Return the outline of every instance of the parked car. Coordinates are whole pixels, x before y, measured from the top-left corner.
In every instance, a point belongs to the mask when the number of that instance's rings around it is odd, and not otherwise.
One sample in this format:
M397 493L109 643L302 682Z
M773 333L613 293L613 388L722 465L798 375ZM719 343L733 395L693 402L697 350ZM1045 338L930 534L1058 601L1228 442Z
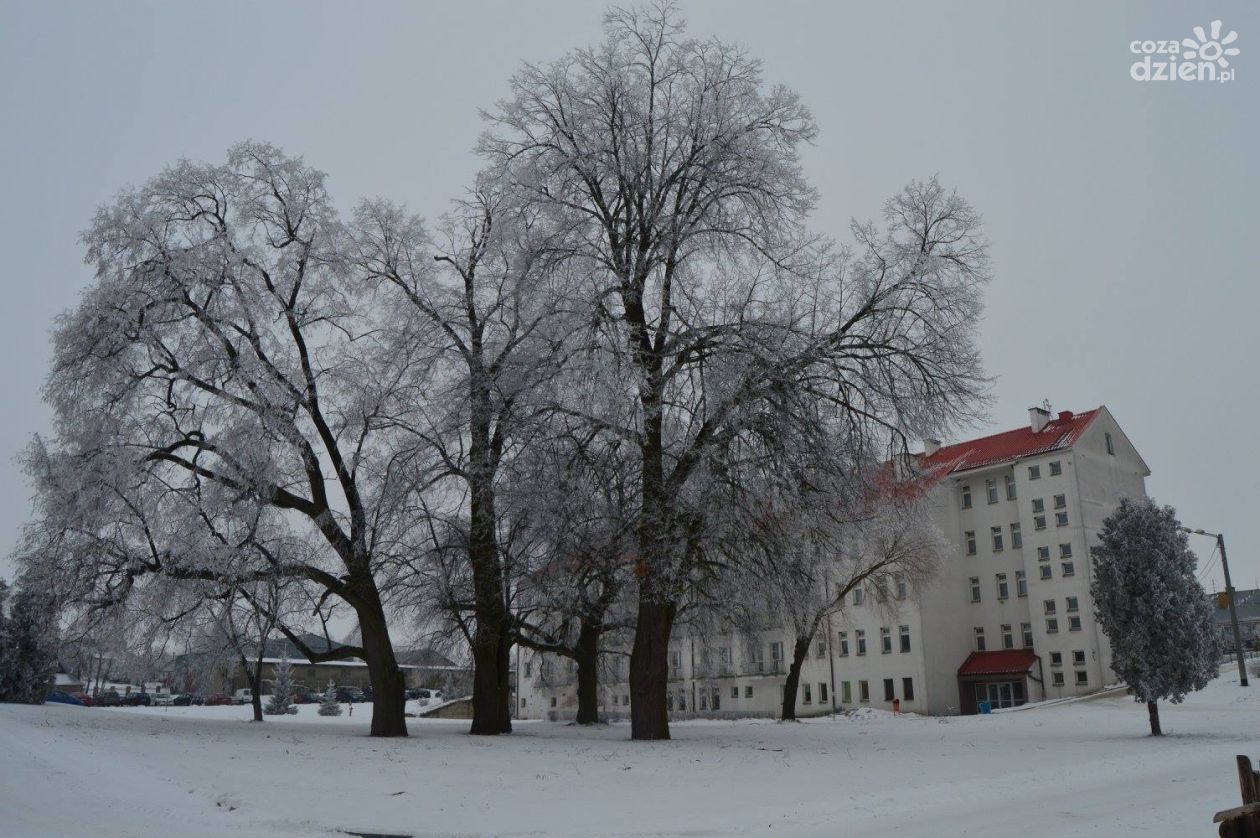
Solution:
M232 698L226 694L218 693L219 694L214 694L205 699L205 706L216 706L231 705L233 702Z
M153 705L153 698L151 694L146 692L136 692L128 695L122 698L122 706L143 706L147 707Z
M171 701L172 706L190 706L203 704L204 700L201 696L192 694L177 694L172 696Z
M443 700L441 691L422 688L416 690L417 694L416 698L422 706L426 705L439 703Z
M112 689L107 689L99 693L96 697L97 702L100 706L109 707L117 707L122 705L122 698L116 690Z
M364 697L362 691L356 687L344 686L338 686L336 689L337 701L343 703L359 703L364 701Z
M301 689L293 693L292 699L294 704L317 704L322 702L322 694L313 690L307 689Z
M236 689L232 696L232 703L240 705L246 704L252 702L252 690L249 688Z
M65 692L58 690L53 690L48 693L45 699L46 702L64 704L76 706L85 706L82 702Z
M167 691L151 693L153 706L172 706L173 702L173 695Z
M71 693L72 696L85 706L95 706L96 702L88 693L79 692L77 693Z

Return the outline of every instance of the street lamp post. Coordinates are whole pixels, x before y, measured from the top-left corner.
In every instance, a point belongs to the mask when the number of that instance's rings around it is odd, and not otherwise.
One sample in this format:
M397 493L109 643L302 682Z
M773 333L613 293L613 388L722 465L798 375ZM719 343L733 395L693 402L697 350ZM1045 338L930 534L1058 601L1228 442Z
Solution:
M1241 639L1241 634L1236 611L1234 589L1231 582L1223 534L1207 532L1201 529L1181 528L1186 532L1215 538L1220 552L1233 637L1240 679L1240 686L1247 687L1248 681L1245 664L1245 656Z

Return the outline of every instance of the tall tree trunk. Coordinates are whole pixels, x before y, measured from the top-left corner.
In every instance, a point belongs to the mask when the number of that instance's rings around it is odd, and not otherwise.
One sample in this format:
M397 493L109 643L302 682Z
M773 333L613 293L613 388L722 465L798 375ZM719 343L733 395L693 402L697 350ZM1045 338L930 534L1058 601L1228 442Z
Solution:
M781 715L783 721L795 721L797 700L801 670L808 653L810 638L799 638L795 639L793 650L793 657L788 671L783 693Z
M511 732L510 661L511 638L502 568L499 555L493 479L495 470L490 431L490 396L483 377L474 373L471 384L472 417L468 477L470 496L470 527L468 552L473 577L475 628L473 643L474 675L472 734L489 735Z
M383 608L375 587L370 581L362 587L371 589L361 594L356 609L359 620L362 647L373 692L373 714L370 734L375 737L404 737L408 735L405 718L405 680L396 658L390 638Z
M598 655L601 630L599 623L582 618L574 656L577 667L577 688L578 706L576 720L578 725L591 725L599 722L598 706Z
M1162 734L1157 703L1154 701L1148 701L1147 705L1149 720L1151 731L1151 735L1156 736L1161 736Z
M644 597L641 592L637 613L637 624L630 665L630 677L632 740L661 740L670 738L667 707L668 669L668 647L675 611L675 604Z
M639 578L639 590L636 629L630 664L631 724L632 740L669 739L667 700L668 680L668 648L676 607L669 581L669 516L666 512L668 504L664 475L663 438L660 403L658 398L651 402L645 402L644 441L641 446L641 498L637 537L639 556L636 571Z

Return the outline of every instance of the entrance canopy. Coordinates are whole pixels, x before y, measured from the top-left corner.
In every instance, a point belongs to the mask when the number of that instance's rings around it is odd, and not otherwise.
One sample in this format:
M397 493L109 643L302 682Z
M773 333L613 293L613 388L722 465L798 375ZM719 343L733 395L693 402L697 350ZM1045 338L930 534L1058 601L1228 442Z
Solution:
M1031 671L1036 661L1036 657L1032 649L1013 649L979 652L972 652L964 662L958 671L959 678L987 678L1000 675L1022 675Z

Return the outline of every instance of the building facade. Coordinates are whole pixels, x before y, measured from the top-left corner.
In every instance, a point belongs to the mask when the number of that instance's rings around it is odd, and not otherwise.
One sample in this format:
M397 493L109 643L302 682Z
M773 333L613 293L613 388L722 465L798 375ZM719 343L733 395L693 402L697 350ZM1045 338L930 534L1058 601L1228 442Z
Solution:
M1081 414L1032 408L1026 426L947 446L928 440L923 453L915 456L914 471L930 484L926 504L947 545L936 575L917 590L898 585L895 591L856 589L818 631L803 667L798 694L798 715L822 714L866 706L938 715L976 713L984 702L997 709L1034 701L1086 694L1114 681L1109 644L1095 622L1089 592L1092 570L1090 555L1103 521L1125 497L1143 497L1149 468L1105 406ZM778 714L793 641L790 630L770 630L751 637L719 629L705 632L678 630L671 643L669 705L672 716L772 716ZM576 678L570 660L518 651L518 714L524 718L570 719L576 710ZM624 655L610 654L601 674L602 713L610 719L629 715L629 696Z

